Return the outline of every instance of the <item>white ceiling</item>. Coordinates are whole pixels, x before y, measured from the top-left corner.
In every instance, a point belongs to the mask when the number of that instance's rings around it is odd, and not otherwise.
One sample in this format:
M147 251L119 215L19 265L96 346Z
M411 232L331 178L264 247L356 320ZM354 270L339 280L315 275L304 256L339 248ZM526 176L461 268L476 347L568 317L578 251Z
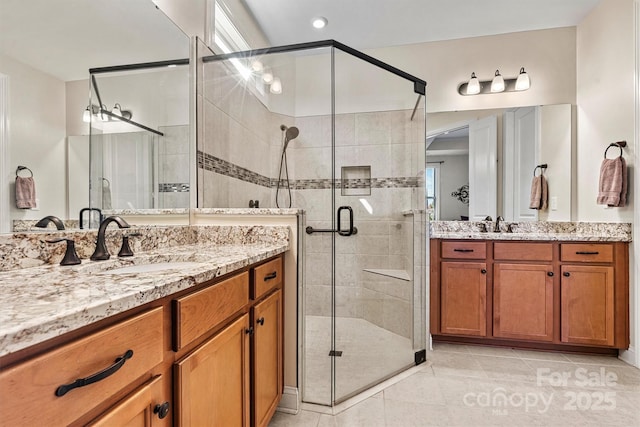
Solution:
M312 0L243 0L273 46L321 40L333 39L355 48L362 49L444 40L577 25L600 0ZM311 25L311 20L319 15L328 19L328 25L322 30L316 30Z
M539 29L577 25L599 0L243 0L273 46L328 39L333 39L359 49ZM148 0L0 0L0 53L11 57L65 81L86 79L90 68L182 58L188 57L188 38ZM311 25L311 18L325 16L330 22L324 30L315 30Z
M6 55L65 81L87 79L89 68L187 58L189 54L189 39L149 0L0 0L0 53Z

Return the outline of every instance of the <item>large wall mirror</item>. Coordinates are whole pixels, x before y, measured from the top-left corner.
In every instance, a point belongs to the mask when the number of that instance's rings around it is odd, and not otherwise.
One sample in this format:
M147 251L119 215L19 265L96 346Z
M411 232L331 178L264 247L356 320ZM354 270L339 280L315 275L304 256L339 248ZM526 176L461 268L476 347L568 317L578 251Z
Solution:
M433 113L427 114L427 193L430 218L434 220L482 220L488 216L495 218L499 215L508 221L569 221L573 219L574 193L572 186L574 181L573 150L575 139L571 104L561 104L498 109ZM533 175L544 174L548 186L547 207L539 210L530 208ZM546 164L546 168L536 168Z
M1 193L2 232L11 231L15 220L36 220L48 215L78 220L80 209L90 206L109 209L179 207L188 209L188 197L183 194L188 187L188 130L189 80L188 65L143 69L135 68L99 74L96 79L102 91L103 103L99 106L88 70L127 65L189 59L189 38L149 0L118 0L102 1L68 0L57 2L45 0L3 0L0 15L0 88L0 106L1 122L11 124L6 128L0 127L0 142L3 146ZM32 173L36 186L37 207L33 210L16 208L14 183L18 166L28 167L19 174ZM100 109L112 113L116 103L120 109L133 114L132 120L162 134L155 133L128 124L114 116L98 120ZM90 197L89 186L90 154L92 168L101 183L110 182L110 202L101 194ZM96 143L89 143L90 134Z

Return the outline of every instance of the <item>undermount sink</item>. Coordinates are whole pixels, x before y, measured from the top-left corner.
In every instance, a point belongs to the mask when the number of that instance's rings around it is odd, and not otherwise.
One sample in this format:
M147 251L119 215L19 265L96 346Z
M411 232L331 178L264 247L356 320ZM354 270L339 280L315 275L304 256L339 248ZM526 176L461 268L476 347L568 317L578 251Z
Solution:
M164 262L132 265L113 269L101 272L100 274L118 275L119 274L131 274L146 273L161 272L166 270L195 268L202 266L202 263L189 261L168 261Z

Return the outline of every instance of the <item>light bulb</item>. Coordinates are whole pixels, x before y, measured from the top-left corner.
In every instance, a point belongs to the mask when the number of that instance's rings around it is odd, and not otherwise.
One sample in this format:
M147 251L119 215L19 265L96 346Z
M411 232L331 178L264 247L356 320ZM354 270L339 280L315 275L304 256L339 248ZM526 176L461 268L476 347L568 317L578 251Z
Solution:
M480 84L478 79L475 74L473 71L470 79L467 85L467 92L466 90L467 95L474 95L480 93Z
M83 114L82 118L83 122L88 123L91 121L91 115L90 106L88 106L83 113Z
M267 84L271 84L273 82L274 78L273 74L272 73L269 69L265 69L265 70L262 76L263 81Z
M258 73L262 72L264 68L264 67L261 61L257 60L254 60L251 65L251 68L253 72Z
M505 89L505 85L504 80L499 71L500 70L496 70L494 79L493 80L491 86L491 92L495 93L499 92L503 92Z
M282 86L281 81L279 78L275 77L272 82L270 88L270 92L274 94L281 94L282 92Z
M528 90L530 87L530 79L524 68L525 67L522 67L516 81L515 88L516 91L521 91Z
M317 17L312 20L312 24L314 28L318 29L322 29L323 28L327 25L328 21L325 17Z
M114 107L111 112L113 114L117 116L122 117L122 113L120 104L116 103Z

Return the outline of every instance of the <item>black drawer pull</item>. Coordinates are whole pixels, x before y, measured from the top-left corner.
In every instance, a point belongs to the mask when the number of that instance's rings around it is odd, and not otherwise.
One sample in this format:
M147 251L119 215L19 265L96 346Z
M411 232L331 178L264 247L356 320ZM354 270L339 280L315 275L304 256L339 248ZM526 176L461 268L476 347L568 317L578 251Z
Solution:
M277 272L275 271L273 272L268 274L264 276L264 281L266 281L274 279L277 277Z
M563 276L568 277L570 277L570 273L569 272L565 272L564 271Z
M597 251L576 251L576 254L579 255L597 255L600 253Z
M248 327L250 328L245 329L245 333L248 335L253 335L254 331L254 328L252 327Z
M264 317L262 317L258 319L257 320L256 322L261 325L264 325L264 321L265 321Z
M484 274L488 273L487 272L487 270L485 269L481 269L481 273Z
M457 248L453 250L456 252L461 252L465 253L474 252L474 250L472 249L457 249Z
M547 274L549 277L553 277L554 275L554 273L552 272L547 272Z
M59 386L55 392L56 396L60 397L75 388L83 387L102 380L113 374L121 368L125 363L129 359L133 356L133 350L127 350L125 354L119 357L115 360L114 364L103 370L86 378L77 379L73 383Z

